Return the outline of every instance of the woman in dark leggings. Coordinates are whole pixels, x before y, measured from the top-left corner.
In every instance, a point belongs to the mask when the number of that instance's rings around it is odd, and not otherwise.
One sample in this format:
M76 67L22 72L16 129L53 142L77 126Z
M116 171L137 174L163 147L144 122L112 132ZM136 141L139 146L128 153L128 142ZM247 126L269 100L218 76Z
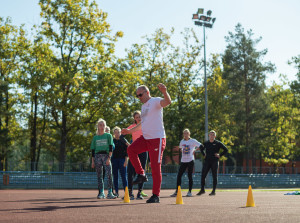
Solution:
M127 166L128 178L128 186L130 199L132 200L134 199L133 190L133 178L136 174L135 170L130 161L129 159L128 168ZM128 127L130 129L134 127L139 123L141 122L141 113L140 111L136 111L133 113L134 123ZM146 165L148 157L148 153L146 152L139 154L139 158L143 169L145 170ZM147 194L143 193L143 189L144 183L142 183L138 185L138 193L136 199L143 199L143 197L147 197ZM132 133L132 141L134 141L141 136L142 136L142 130L140 130Z
M127 170L128 174L128 181L129 195L131 200L135 199L134 198L133 191L133 178L134 178L136 174L135 170L130 161L129 161ZM148 157L147 151L138 155L143 169L145 170L146 165ZM137 199L143 199L143 197L141 193L143 189L144 183L145 182L138 184L138 192L136 198Z
M189 190L187 194L188 198L192 196L192 190L193 182L192 175L194 167L194 154L197 147L197 149L200 147L201 143L194 139L190 138L190 133L189 129L185 129L183 132L183 137L185 138L181 140L179 148L181 150L182 154L181 162L179 170L177 177L177 182L176 191L170 196L174 197L178 195L177 194L178 186L181 186L181 180L182 176L186 170L187 168L188 170L189 186Z

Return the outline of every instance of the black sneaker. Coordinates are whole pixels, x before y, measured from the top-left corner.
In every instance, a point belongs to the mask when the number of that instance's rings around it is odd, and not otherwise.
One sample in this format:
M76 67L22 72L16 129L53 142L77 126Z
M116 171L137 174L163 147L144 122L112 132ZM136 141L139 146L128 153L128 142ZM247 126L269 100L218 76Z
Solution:
M200 190L196 195L201 196L199 195L205 194L205 191L204 190Z
M160 200L158 196L154 194L145 202L148 203L160 203Z
M216 195L215 191L213 191L208 195L211 196L215 196Z
M130 200L134 200L135 199L133 194L129 194L129 198ZM122 197L122 200L124 200L124 197Z
M129 194L130 200L134 200L135 199L133 194Z
M144 199L140 192L139 191L136 197L137 200L143 200Z
M148 180L147 176L146 175L142 175L138 174L136 178L133 182L133 184L139 184L145 182L149 181Z

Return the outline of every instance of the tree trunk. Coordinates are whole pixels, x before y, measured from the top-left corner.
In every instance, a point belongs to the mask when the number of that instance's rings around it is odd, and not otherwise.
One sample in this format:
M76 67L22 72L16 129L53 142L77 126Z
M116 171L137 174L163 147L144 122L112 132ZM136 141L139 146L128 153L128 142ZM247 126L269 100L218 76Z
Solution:
M61 140L59 156L59 170L60 172L64 172L65 162L66 147L67 141L67 117L64 111L62 111L62 119L61 136Z
M36 170L38 170L38 167L40 155L41 148L43 144L43 138L46 126L46 101L44 105L43 116L43 126L41 131L39 143L37 152L36 163Z
M35 108L31 108L33 109L33 117L31 125L31 141L30 148L31 166L31 171L36 171L36 163L35 165L36 159L37 141L37 110L38 104L37 100L38 96L36 91L34 95L33 106Z
M262 174L262 154L260 152L260 172L258 173Z
M5 99L6 105L5 124L6 124L5 128L6 128L4 142L5 140L4 147L4 158L6 162L5 161L5 165L4 167L7 172L8 170L8 148L10 139L9 136L9 99L8 101L9 96L8 89L6 92L6 101Z

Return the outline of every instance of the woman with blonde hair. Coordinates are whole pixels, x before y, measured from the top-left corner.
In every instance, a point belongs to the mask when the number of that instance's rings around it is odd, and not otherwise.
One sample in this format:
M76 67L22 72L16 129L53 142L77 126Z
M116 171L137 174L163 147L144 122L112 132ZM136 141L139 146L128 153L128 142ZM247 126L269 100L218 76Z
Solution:
M93 137L91 145L92 155L92 168L96 168L97 175L98 181L98 188L99 192L97 198L100 199L105 199L103 179L103 166L104 168L106 173L108 186L108 191L107 198L110 199L114 199L117 197L113 195L112 188L112 184L113 186L112 177L111 159L113 148L113 139L111 134L105 132L106 125L106 121L102 119L99 119L97 123L97 131L95 136Z
M189 186L189 190L187 194L188 198L192 196L192 190L193 182L192 175L194 167L194 154L196 149L200 149L199 148L202 144L196 140L192 138L190 138L190 133L189 129L184 129L183 134L183 138L180 143L179 148L182 152L182 156L180 166L177 177L177 182L176 191L170 196L174 197L177 196L177 192L178 186L181 186L181 180L182 176L186 170L187 168L188 170Z
M129 145L128 141L123 137L125 136L121 136L121 129L117 126L113 128L114 139L113 140L115 147L114 151L113 149L112 162L113 173L114 183L115 194L118 198L119 196L119 186L118 188L119 182L119 172L120 172L122 180L124 191L127 186L128 186L127 175L127 167L128 163L127 146Z

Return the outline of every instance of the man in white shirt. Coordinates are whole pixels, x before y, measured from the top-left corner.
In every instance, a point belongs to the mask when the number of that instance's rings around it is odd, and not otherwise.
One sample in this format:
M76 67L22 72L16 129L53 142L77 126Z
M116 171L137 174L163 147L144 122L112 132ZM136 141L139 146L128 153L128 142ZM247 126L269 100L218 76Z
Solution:
M166 144L166 139L163 121L163 108L171 104L171 99L164 84L158 84L158 88L164 96L164 98L156 97L151 97L149 90L146 86L142 85L143 86L138 87L136 92L137 96L143 104L141 111L141 122L133 128L129 129L123 129L121 133L125 135L141 129L143 134L128 147L127 152L130 160L135 170L138 175L136 179L133 183L137 184L148 181L140 162L138 154L148 151L149 153L151 164L153 183L153 188L152 192L153 194L147 201L147 203L160 203L159 199L161 184L162 177L161 172L161 162L163 154Z

